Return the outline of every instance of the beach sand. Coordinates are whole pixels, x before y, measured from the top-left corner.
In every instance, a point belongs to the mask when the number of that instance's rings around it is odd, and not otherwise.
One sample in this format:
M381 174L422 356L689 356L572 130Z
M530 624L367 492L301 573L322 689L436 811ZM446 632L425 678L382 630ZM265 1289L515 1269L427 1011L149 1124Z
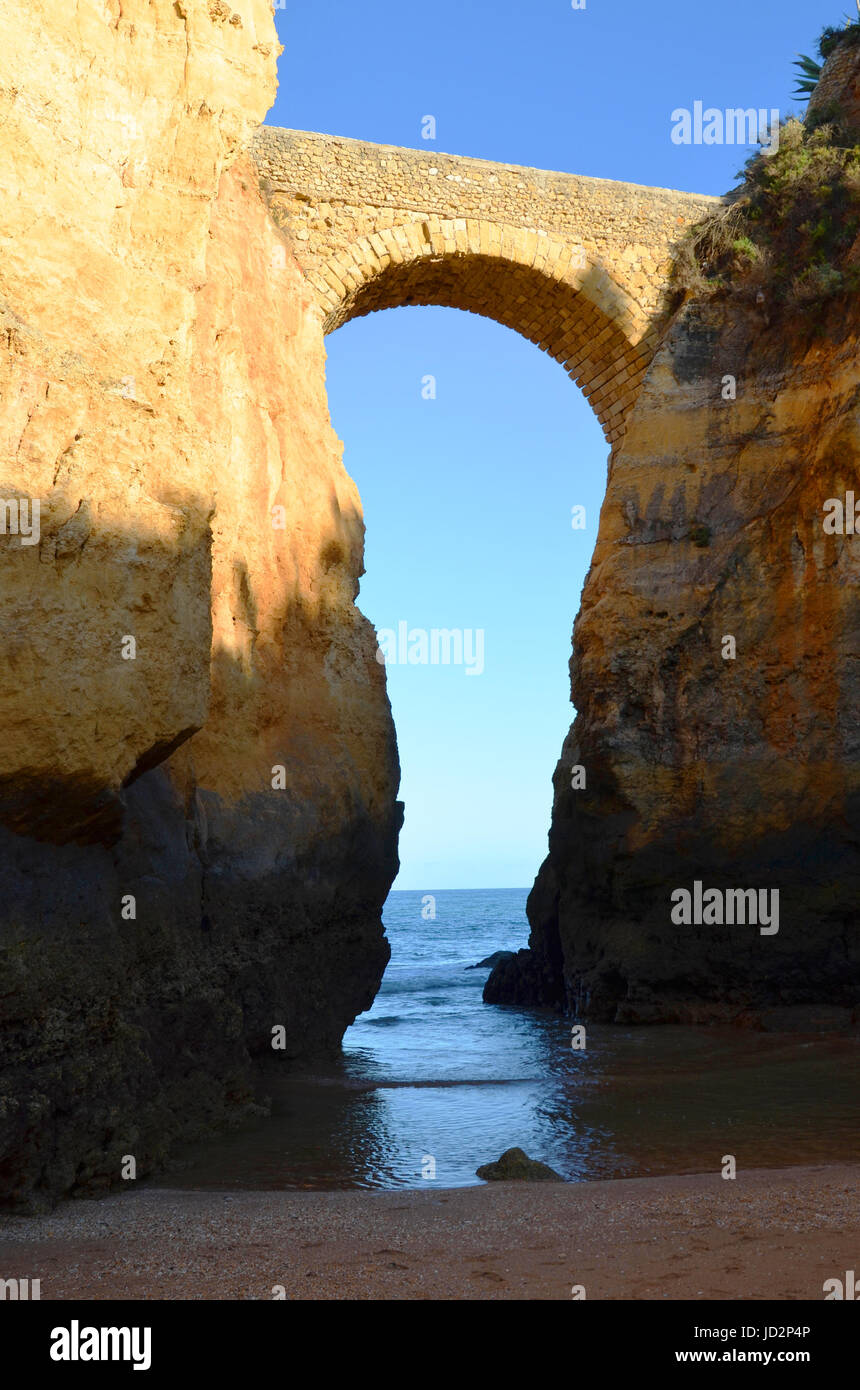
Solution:
M715 1174L579 1183L495 1183L475 1188L382 1192L188 1192L140 1188L96 1200L68 1202L47 1217L0 1217L0 1277L40 1278L42 1299L272 1299L274 1285L283 1286L287 1299L571 1299L573 1285L583 1285L588 1299L696 1300L823 1299L823 1281L860 1267L860 1165L741 1171L733 1182Z

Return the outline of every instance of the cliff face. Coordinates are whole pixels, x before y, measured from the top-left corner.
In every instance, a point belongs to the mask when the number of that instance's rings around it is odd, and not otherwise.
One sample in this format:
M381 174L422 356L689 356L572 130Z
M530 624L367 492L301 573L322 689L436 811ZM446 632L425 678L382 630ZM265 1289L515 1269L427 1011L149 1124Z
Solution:
M379 914L396 866L398 756L373 629L355 608L364 545L360 504L327 417L322 330L299 271L259 197L256 172L242 151L274 98L277 42L269 0L109 0L68 11L35 1L23 11L0 3L0 44L14 64L2 79L2 331L2 497L41 503L37 544L8 527L1 537L3 586L0 784L0 1201L33 1205L116 1181L127 1153L143 1174L175 1141L220 1123L250 1103L253 1058L283 1058L336 1046L346 1025L371 1002L389 954ZM285 1049L272 1053L272 1028L285 1027Z
M398 757L374 631L355 606L364 545L360 505L327 416L321 310L258 190L258 172L245 151L274 94L277 41L268 0L83 0L73 9L0 0L0 399L2 426L0 609L0 1202L34 1206L117 1182L128 1154L142 1176L177 1142L225 1123L251 1106L255 1064L332 1048L377 990L388 955L380 911L396 869ZM550 853L531 896L532 950L493 973L487 996L571 1005L595 1018L708 1020L826 999L846 1010L857 1003L858 557L853 535L824 531L824 502L859 490L855 311L835 306L817 339L769 327L765 309L731 313L693 303L672 325L612 458L598 541L575 632L573 691L579 713L557 769ZM669 894L700 879L706 887L780 890L780 931L671 923ZM722 398L725 375L736 378L737 399ZM571 765L584 768L585 786L571 789Z
M556 769L549 851L530 898L531 951L497 968L484 997L570 1006L586 1018L631 1022L766 1018L770 1009L825 1003L850 1011L860 1002L860 940L855 926L860 879L860 677L859 553L854 535L828 533L825 502L860 492L856 307L836 304L817 323L769 324L767 305L744 312L692 302L678 317L655 360L622 442L612 455L597 544L574 633L571 694L578 713ZM779 889L779 931L763 935L756 924L674 924L671 893L698 881L708 888ZM585 768L585 786L573 789L572 767Z
M578 712L556 769L549 852L529 899L530 949L496 968L484 997L567 1007L584 1017L621 1022L747 1021L763 1026L835 1026L860 1022L860 672L860 549L860 452L856 227L860 208L856 175L860 49L850 33L841 35L825 64L804 124L786 123L778 150L753 162L731 200L698 232L699 266L679 256L690 292L654 360L621 442L613 451L598 538L573 636L572 698Z

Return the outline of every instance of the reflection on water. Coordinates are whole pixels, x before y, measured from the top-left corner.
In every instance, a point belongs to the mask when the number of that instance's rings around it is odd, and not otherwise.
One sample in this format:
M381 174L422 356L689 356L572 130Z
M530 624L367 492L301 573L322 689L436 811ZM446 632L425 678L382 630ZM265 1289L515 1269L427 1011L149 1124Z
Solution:
M570 1050L570 1023L553 1015L482 1004L481 991L488 971L465 968L496 949L520 947L527 937L524 890L438 893L436 922L421 920L421 894L392 894L385 911L393 958L373 1008L347 1032L342 1057L280 1078L275 1071L264 1087L272 1102L272 1118L188 1151L159 1180L162 1185L191 1187L318 1188L456 1186L478 1183L474 1169L516 1144L573 1180L718 1170L724 1153L733 1153L739 1169L860 1159L860 1041L855 1037L763 1034L731 1029L588 1027L586 1052ZM435 1180L426 1179L429 1157L435 1161Z

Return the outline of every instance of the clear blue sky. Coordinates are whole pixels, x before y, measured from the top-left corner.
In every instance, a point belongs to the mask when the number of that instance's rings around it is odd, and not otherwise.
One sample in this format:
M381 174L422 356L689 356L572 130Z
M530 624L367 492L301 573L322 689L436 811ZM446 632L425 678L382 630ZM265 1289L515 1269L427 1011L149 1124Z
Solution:
M358 604L377 627L480 628L485 632L485 672L471 677L459 666L390 666L388 678L401 755L406 815L397 888L505 887L530 885L546 851L554 768L571 719L568 667L571 630L593 546L606 477L607 447L589 405L562 368L516 334L490 321L444 308L408 308L376 314L349 323L328 339L328 387L333 424L345 443L345 464L361 490L367 528L366 567ZM792 62L798 52L811 53L825 23L840 23L850 1L732 0L705 6L686 0L590 0L577 12L567 0L442 0L381 8L338 0L289 0L275 17L285 50L279 64L280 91L268 123L379 142L707 193L730 189L749 151L729 146L677 146L670 138L672 110L682 106L761 107L796 113ZM586 506L586 531L571 529L572 506ZM422 379L431 373L437 380L437 399L422 399ZM421 140L421 120L436 117L437 140Z

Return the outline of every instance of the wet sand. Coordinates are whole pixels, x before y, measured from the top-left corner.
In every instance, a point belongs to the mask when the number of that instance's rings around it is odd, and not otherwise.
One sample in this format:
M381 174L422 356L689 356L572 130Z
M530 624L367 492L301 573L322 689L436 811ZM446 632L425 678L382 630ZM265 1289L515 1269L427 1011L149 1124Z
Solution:
M40 1278L42 1299L270 1300L278 1284L288 1299L571 1299L573 1285L584 1285L587 1299L696 1300L823 1299L823 1281L860 1268L860 1165L742 1171L733 1182L715 1174L579 1183L504 1183L461 1189L383 1192L243 1192L230 1194L138 1189L94 1201L69 1202L47 1217L0 1217L0 1277Z

